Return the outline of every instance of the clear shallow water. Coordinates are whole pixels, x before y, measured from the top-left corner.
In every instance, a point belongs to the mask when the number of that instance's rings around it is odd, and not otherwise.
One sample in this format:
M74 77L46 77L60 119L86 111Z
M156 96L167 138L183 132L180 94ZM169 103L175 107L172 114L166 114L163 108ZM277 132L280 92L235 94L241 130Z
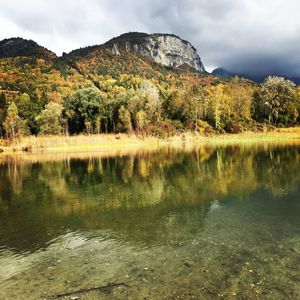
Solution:
M166 149L156 152L110 158L93 157L30 162L30 160L10 159L0 164L0 299L46 299L52 295L119 282L127 285L100 291L71 295L84 299L300 299L300 147L258 147L244 148L236 147L214 148L203 147L187 151Z

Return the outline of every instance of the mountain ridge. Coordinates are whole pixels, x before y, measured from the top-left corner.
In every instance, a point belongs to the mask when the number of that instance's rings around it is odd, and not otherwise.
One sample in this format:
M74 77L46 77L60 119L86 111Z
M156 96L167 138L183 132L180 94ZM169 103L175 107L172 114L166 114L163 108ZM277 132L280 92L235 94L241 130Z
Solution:
M251 108L257 100L255 91L259 91L260 87L252 81L241 78L235 78L231 80L223 80L204 72L197 71L193 64L202 62L195 49L190 43L170 34L157 34L129 33L113 39L104 44L75 50L59 57L32 41L17 39L6 40L0 44L3 58L0 58L0 138L12 136L6 123L11 119L6 116L11 112L17 112L22 123L19 132L29 133L35 135L48 132L39 120L50 115L48 108L53 110L60 109L58 132L68 132L72 134L98 132L131 132L132 129L159 136L170 135L186 130L190 130L209 133L215 130L222 132L236 132L260 128L260 124L256 125L256 120L263 121L271 116L253 115ZM290 112L290 121L292 125L299 119L294 110ZM299 94L300 89L294 89L292 93ZM296 101L297 97L290 97ZM52 121L46 122L50 126Z
M284 78L292 81L299 86L300 82L300 76L288 76L284 74L269 74L259 75L247 74L247 72L243 73L239 73L231 71L225 68L219 67L218 67L211 72L212 75L222 79L229 79L236 76L254 81L254 82L261 83L269 76L275 76L284 77Z
M155 33L151 34L140 32L127 32L111 39L104 43L85 47L72 50L68 53L64 53L60 56L43 46L32 40L19 37L6 38L0 41L0 58L31 57L41 58L46 60L67 58L72 59L79 56L84 57L98 50L109 50L112 54L117 56L126 51L131 51L136 53L159 64L176 69L189 67L201 73L205 73L206 71L195 47L188 41L174 34L168 33ZM222 67L218 67L209 74L222 79L228 79L236 76L252 80L258 83L263 82L266 77L270 75L283 77L292 81L299 85L300 83L300 76L288 76L285 74L270 74L258 75L248 74L247 72L237 73ZM171 49L160 49L159 43L156 39L168 39L168 38L179 41L179 45L187 45L189 51L184 50L178 53L167 52ZM190 57L184 56L187 52L191 53ZM149 39L152 40L152 43L149 47Z
M196 48L189 42L174 34L162 33L157 33L151 34L139 32L129 32L113 38L102 44L90 46L73 50L68 53L63 53L62 56L58 56L54 53L46 48L40 45L34 41L21 38L11 38L0 41L0 58L19 57L29 57L31 56L43 58L54 58L83 56L87 56L96 51L106 49L115 55L121 55L122 50L129 52L134 52L147 58L152 60L156 63L169 67L178 68L184 65L187 65L199 72L205 72L205 69Z
M186 64L193 68L199 72L206 72L200 57L197 52L197 49L189 42L174 34L160 33L149 34L140 32L127 32L111 39L105 43L100 45L89 46L84 48L76 49L65 55L68 57L75 56L84 56L100 49L109 49L113 55L121 55L122 51L135 52L158 63L168 67L178 68L185 64Z
M18 37L15 37L6 39L0 41L0 58L5 58L23 56L33 56L47 58L53 58L57 57L55 53L40 45L36 42L32 40L25 39Z

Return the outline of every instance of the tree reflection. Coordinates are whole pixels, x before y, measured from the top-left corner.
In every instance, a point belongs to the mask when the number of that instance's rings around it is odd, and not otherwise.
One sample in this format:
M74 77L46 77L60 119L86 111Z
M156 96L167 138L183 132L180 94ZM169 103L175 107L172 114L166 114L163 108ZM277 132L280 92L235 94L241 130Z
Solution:
M68 159L50 162L25 163L21 161L5 161L0 167L0 245L19 251L36 250L47 246L50 241L69 230L85 232L98 231L110 232L120 239L125 239L134 243L153 245L157 243L169 243L173 241L176 234L184 234L184 230L195 230L195 233L200 232L209 207L217 200L221 204L223 199L234 198L245 201L250 194L262 190L275 197L279 197L290 192L299 187L300 175L299 171L300 155L300 148L294 146L250 147L240 147L236 146L215 148L202 146L188 151L180 151L173 149L165 149L152 153L140 153L132 156L108 158L90 156L86 159Z

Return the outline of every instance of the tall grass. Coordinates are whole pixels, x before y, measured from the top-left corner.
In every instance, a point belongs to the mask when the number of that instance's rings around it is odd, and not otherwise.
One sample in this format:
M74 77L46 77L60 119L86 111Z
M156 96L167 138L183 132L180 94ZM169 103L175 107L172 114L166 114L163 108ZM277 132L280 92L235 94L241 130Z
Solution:
M186 133L165 139L161 139L153 136L144 137L140 135L114 134L87 135L67 136L33 136L25 137L19 140L15 140L4 146L3 140L0 148L7 152L16 152L24 150L35 152L73 152L96 151L104 151L109 152L115 150L126 150L144 148L168 144L172 145L181 144L187 144L202 143L210 145L250 144L255 143L278 143L300 144L300 127L290 128L278 129L274 131L257 133L255 132L248 132L237 134L228 134L205 136L193 133Z

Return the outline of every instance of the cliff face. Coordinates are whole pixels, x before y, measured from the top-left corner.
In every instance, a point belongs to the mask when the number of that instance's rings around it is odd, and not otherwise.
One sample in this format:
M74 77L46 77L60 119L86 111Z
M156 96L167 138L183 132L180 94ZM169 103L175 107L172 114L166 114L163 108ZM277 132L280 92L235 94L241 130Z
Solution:
M200 72L205 72L205 69L198 54L196 49L188 42L174 35L168 34L154 34L150 35L142 33L126 33L105 43L114 54L119 55L121 49L125 49L127 51L134 51L153 60L157 63L170 67L177 68L182 65L186 64Z

